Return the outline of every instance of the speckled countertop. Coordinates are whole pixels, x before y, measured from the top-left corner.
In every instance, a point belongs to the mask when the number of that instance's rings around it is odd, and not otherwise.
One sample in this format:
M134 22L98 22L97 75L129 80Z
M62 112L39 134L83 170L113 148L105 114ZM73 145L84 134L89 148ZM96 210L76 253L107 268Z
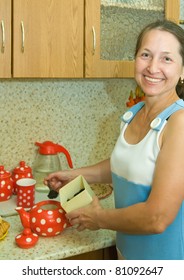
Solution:
M51 260L62 259L85 253L96 250L109 247L115 245L115 232L108 230L104 230L92 231L86 230L79 232L74 228L69 228L67 229L59 235L54 237L39 237L38 243L33 247L29 249L22 249L17 246L15 242L15 236L21 232L22 232L23 228L18 215L17 215L4 218L10 223L11 227L8 234L4 240L0 241L0 260L24 260L28 259L37 260ZM107 208L113 207L114 204L113 195L113 194L106 198L101 200L102 205Z

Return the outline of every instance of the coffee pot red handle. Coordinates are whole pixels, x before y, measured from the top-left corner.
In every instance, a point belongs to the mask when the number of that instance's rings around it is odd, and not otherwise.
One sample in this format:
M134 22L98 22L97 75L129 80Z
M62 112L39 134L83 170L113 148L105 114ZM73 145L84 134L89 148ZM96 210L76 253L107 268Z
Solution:
M73 164L71 158L71 157L67 149L62 146L58 144L55 144L56 149L58 153L64 153L66 157L70 168L73 168Z

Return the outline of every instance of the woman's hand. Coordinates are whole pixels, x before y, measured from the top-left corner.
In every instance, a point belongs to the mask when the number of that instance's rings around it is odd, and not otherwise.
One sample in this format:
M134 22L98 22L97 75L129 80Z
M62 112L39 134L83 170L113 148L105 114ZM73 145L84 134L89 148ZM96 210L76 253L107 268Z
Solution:
M102 208L97 197L98 196L94 196L93 200L88 206L72 211L71 212L66 214L66 216L71 224L72 225L74 226L77 225L77 230L80 231L84 230L85 229L96 230L100 229L98 218L99 211L103 209Z
M48 186L52 189L56 191L59 191L59 189L71 181L74 178L71 175L71 171L69 170L65 170L67 171L60 171L49 174L44 180L44 184Z

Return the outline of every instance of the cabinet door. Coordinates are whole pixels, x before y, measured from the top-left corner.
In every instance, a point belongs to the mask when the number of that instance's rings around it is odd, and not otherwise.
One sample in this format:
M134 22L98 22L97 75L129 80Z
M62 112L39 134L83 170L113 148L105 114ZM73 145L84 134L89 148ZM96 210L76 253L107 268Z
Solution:
M62 77L66 78L70 77L75 78L83 77L83 56L84 50L83 46L84 14L84 0L18 0L13 0L14 5L13 14L14 27L13 30L13 77L18 77L55 78Z
M0 78L7 78L11 77L11 0L0 0Z
M179 19L179 0L153 1L146 0L142 1L129 1L119 0L115 1L107 0L86 0L86 25L85 34L86 38L85 53L85 78L92 78L99 77L104 78L108 77L121 78L132 78L134 75L134 50L130 51L135 47L136 37L139 32L147 23L153 21L157 18L165 17L174 20L178 23ZM163 9L160 9L160 4L162 1ZM145 8L146 2L149 9Z

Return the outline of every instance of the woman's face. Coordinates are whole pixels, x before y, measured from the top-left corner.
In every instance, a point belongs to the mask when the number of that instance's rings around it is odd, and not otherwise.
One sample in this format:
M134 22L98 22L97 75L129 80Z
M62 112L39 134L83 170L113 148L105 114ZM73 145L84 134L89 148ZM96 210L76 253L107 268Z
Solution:
M154 29L149 31L144 35L141 46L136 56L135 63L135 79L146 95L150 96L154 96L164 94L169 94L175 92L176 85L184 70L182 63L182 58L179 52L180 45L177 39L171 33Z

